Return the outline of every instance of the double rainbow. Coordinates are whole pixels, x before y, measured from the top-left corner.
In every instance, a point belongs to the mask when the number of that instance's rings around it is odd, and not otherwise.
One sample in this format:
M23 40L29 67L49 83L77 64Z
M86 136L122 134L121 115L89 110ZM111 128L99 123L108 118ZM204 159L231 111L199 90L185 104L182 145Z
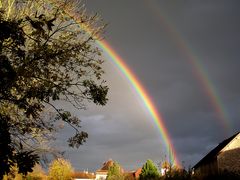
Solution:
M171 139L165 126L164 123L163 119L161 115L158 111L146 90L125 62L114 50L106 40L96 40L97 44L106 52L112 61L120 71L124 74L126 78L130 83L135 91L139 96L143 102L145 106L157 127L160 133L161 137L164 142L166 149L169 154L170 163L176 166L180 166L176 153L176 151L172 144ZM71 18L82 27L83 30L90 34L92 33L92 31L88 26L84 26L84 24L78 21L73 12L64 9L64 13ZM56 0L48 0L54 5L58 5Z

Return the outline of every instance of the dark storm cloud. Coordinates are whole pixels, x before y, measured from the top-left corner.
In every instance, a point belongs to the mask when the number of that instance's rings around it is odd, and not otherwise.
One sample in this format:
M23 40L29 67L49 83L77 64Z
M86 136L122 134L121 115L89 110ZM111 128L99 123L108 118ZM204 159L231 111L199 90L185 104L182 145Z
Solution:
M105 39L110 42L118 53L136 74L146 88L163 117L167 128L179 155L180 161L184 161L184 166L193 165L215 146L225 138L224 129L220 122L209 97L206 93L206 89L196 76L196 72L187 59L186 52L182 52L180 47L151 7L153 3L167 21L184 41L185 45L189 51L202 66L217 93L228 116L227 121L233 128L229 135L233 134L240 129L239 119L240 107L240 85L239 81L240 53L239 49L240 35L239 11L240 1L159 1L155 0L143 1L135 0L129 1L97 0L87 0L86 5L89 12L98 12L109 25L106 30ZM74 113L82 119L83 130L89 132L89 140L78 150L67 149L63 143L61 147L67 151L67 155L76 169L90 169L95 170L100 167L102 162L110 158L116 159L127 169L133 169L141 166L144 161L149 158L159 162L164 159L166 154L163 142L155 125L143 104L119 70L111 64L106 56L105 75L110 88L109 101L107 107L97 107L89 104L88 110L79 112L71 108ZM66 135L72 134L67 130Z

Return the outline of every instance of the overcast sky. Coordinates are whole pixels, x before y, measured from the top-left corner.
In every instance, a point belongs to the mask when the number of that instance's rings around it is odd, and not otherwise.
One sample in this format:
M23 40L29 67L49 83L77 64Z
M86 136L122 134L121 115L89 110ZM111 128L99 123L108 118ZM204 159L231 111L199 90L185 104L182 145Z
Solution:
M106 29L105 38L135 74L149 93L159 111L163 116L164 122L171 138L179 159L186 167L195 165L201 158L220 142L240 130L239 116L240 112L240 85L239 81L240 55L240 10L240 0L211 1L183 0L87 0L85 2L88 12L98 12L108 25ZM132 170L142 166L147 159L151 159L157 163L165 159L166 153L162 138L157 128L136 92L132 88L124 75L111 62L108 56L104 56L105 60L105 78L110 88L108 104L104 107L99 107L89 104L87 111L70 110L82 119L82 129L90 134L87 142L78 149L69 149L62 140L66 137L71 135L71 130L67 129L57 141L61 149L66 151L66 155L76 170L88 169L94 171L99 168L103 162L111 158L117 161L127 170ZM201 78L206 78L214 91L214 95L218 96L222 108L225 112L225 125L221 123L223 118L217 113L211 98ZM193 62L201 65L201 72L199 77L199 69L193 66Z

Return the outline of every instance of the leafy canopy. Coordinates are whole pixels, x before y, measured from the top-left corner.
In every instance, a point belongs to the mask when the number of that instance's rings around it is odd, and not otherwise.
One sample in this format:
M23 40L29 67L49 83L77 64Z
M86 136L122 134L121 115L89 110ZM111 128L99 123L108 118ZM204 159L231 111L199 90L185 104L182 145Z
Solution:
M77 147L86 141L88 135L85 131L80 131L80 119L74 116L69 112L59 106L64 102L69 103L77 109L84 109L87 102L93 102L98 105L105 105L107 101L107 97L108 88L102 78L103 73L101 52L95 44L96 39L102 31L104 26L97 15L87 15L84 8L77 1L71 0L54 0L50 1L40 0L0 0L0 114L0 180L4 173L8 173L13 163L17 163L20 172L25 174L31 170L35 163L39 161L39 157L43 155L47 152L56 152L48 143L49 141L54 139L54 134L62 123L66 124L74 129L74 135L68 139L69 147ZM91 32L87 32L81 27L91 29Z
M114 162L112 166L110 166L108 171L107 178L105 179L110 180L117 180L115 179L121 180L121 179L123 180L124 178L122 169L118 163L116 162Z
M157 168L153 162L152 160L147 160L145 164L143 165L142 170L140 176L140 180L147 180L145 179L152 180L159 179L160 175Z
M51 180L60 180L58 179L65 180L69 180L73 178L71 178L73 171L73 169L70 162L64 159L60 158L55 160L51 163L51 164L49 168L49 172L48 179Z

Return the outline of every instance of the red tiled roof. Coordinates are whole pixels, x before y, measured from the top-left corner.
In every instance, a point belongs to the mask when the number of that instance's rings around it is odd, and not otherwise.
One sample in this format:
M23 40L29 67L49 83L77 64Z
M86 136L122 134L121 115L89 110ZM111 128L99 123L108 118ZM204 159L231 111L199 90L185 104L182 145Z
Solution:
M104 162L102 168L99 170L107 170L108 171L111 166L113 166L114 161L111 159L106 162Z
M87 172L89 173L85 172L76 172L72 174L72 178L84 178L88 179L86 178L91 179L95 179L95 175L96 174L92 173Z
M108 173L108 171L104 170L100 170L96 171L96 174L101 175L107 175Z
M135 172L124 172L124 177L125 175L126 179L131 180L135 180Z
M135 178L139 178L140 173L141 175L142 168L138 168L135 172L134 174Z
M103 163L102 168L97 170L96 173L103 173L103 174L108 172L109 169L112 165L113 167L114 161L111 159L109 159L109 160ZM123 174L124 170L123 169L120 165L120 169Z

